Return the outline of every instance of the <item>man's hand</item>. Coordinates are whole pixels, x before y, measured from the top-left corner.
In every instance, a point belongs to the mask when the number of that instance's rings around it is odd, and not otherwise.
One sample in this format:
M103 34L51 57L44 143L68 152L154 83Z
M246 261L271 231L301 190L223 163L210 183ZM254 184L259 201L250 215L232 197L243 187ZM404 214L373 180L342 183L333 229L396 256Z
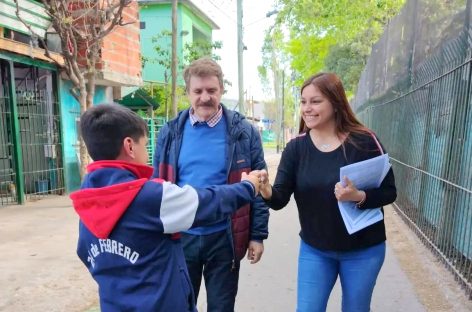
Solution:
M252 261L249 263L253 264L258 263L261 258L264 251L264 247L263 242L254 241L250 241L249 244L248 248L247 259Z
M259 194L260 190L260 186L261 184L260 180L259 175L252 172L249 174L242 172L241 179L241 181L248 181L252 183L254 185L255 189L256 195Z

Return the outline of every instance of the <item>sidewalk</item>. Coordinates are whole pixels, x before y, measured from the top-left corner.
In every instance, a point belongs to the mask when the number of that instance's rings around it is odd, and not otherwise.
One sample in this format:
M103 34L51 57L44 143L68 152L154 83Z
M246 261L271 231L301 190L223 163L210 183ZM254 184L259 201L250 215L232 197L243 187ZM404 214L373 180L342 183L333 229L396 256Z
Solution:
M0 311L51 311L97 311L97 286L75 254L78 220L67 196L49 198L19 206L0 207ZM466 299L464 293L446 270L416 238L391 207L385 207L388 243L386 260L379 277L374 293L372 307L373 311L413 311L472 311L472 302ZM260 263L253 265L244 260L242 264L239 291L235 311L269 311L279 312L294 311L296 298L296 284L299 224L296 207L293 201L284 210L270 213L270 237L265 243L265 252ZM340 311L340 285L336 285L330 300L328 311ZM272 172L276 167L280 155L268 153L266 158ZM202 292L198 305L200 311L205 311L205 298Z

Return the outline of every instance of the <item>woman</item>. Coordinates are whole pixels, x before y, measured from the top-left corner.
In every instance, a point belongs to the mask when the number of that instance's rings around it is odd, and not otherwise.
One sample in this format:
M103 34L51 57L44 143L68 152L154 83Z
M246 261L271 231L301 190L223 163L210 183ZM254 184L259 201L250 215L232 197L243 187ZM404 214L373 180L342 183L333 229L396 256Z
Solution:
M373 289L385 256L385 228L383 220L350 235L347 231L338 208L337 201L354 201L360 209L376 208L392 203L397 196L392 168L388 173L379 188L359 190L347 179L339 184L339 169L343 166L378 156L383 153L381 146L372 132L357 120L349 105L340 79L333 73L321 73L310 77L301 87L301 111L300 136L288 143L282 155L274 185L270 187L265 170L260 178L265 182L260 193L272 209L277 210L282 209L288 202L293 192L298 207L301 230L301 236L298 269L298 280L297 311L325 311L330 293L339 275L343 293L342 311L369 311Z

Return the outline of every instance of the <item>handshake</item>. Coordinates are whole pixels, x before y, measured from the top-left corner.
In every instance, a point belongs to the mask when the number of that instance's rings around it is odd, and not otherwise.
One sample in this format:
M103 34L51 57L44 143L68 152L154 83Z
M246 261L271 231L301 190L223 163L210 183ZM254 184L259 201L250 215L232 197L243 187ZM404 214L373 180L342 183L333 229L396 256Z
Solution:
M241 181L247 181L251 182L254 186L257 194L261 193L261 196L265 199L270 199L272 195L272 187L269 182L268 172L264 169L260 170L255 170L251 171L248 175L247 173L243 172L241 177Z

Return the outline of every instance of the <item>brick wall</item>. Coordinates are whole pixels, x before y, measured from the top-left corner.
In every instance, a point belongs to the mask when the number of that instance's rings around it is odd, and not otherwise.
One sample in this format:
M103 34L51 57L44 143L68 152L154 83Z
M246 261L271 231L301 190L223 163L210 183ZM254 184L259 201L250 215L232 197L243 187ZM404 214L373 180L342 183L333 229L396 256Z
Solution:
M123 23L128 25L122 26L116 26L113 31L105 37L101 51L101 61L97 62L96 69L105 73L109 73L104 80L103 84L117 85L124 84L131 84L141 81L141 64L140 41L139 16L138 3L134 0L123 10ZM84 28L93 23L91 17L83 13L87 11L87 5L91 5L81 0L69 2L70 9L73 13L75 27L79 28L83 25ZM79 64L85 65L87 62L85 51L87 46L86 42L78 42L78 56Z
M141 64L140 41L139 16L138 5L137 1L132 1L130 5L123 11L123 22L126 23L132 22L134 23L121 27L117 27L105 38L102 51L103 70L140 79L141 75Z

